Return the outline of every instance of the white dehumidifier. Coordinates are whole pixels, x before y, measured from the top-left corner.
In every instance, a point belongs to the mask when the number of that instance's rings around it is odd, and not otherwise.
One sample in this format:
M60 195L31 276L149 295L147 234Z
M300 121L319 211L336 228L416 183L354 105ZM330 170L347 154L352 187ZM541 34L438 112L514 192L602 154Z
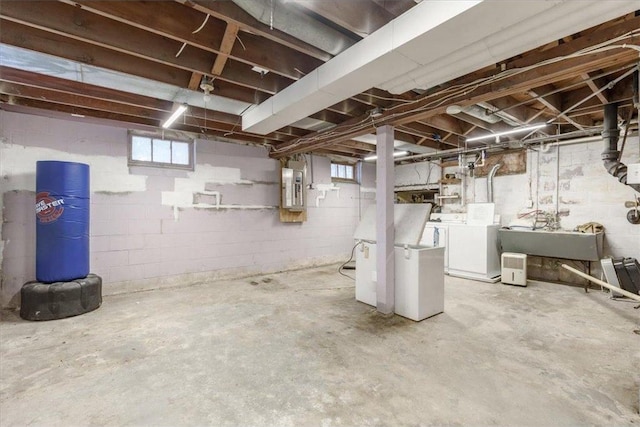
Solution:
M527 285L527 254L511 253L505 252L507 253L502 253L501 260L501 282L504 284L523 286Z

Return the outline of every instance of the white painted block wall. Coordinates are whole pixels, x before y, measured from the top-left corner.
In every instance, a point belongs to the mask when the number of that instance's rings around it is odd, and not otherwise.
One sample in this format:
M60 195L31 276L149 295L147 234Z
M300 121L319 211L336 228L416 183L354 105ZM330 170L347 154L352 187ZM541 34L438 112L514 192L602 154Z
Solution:
M516 175L499 175L494 178L494 201L496 205L496 213L501 215L501 225L508 225L521 212L537 209L553 212L560 211L560 226L566 230L572 230L578 225L593 221L605 226L604 254L618 257L625 256L640 259L640 225L632 225L626 219L628 208L624 208L624 202L633 200L640 195L631 188L620 183L604 169L601 156L605 144L601 141L545 147L545 152L529 150L527 154L527 173ZM396 186L424 184L429 168L427 163L396 166ZM465 203L487 202L487 178L467 178ZM628 139L622 158L623 164L640 163L640 141L636 136ZM466 206L456 201L446 201L442 212L466 212ZM457 167L445 168L444 173L453 173L457 171ZM533 209L525 208L528 200L534 201ZM438 182L433 173L429 182ZM459 186L453 186L449 191L459 191Z
M176 171L153 168L127 168L127 130L119 127L83 123L0 111L0 161L2 224L0 239L0 302L3 307L18 305L19 290L24 282L35 279L35 165L37 160L58 160L88 163L91 167L91 271L103 277L105 293L197 282L216 277L275 271L347 259L353 243L352 235L361 213L373 199L369 190L374 187L375 166L363 165L363 185L338 183L339 191L329 191L316 208L315 202L320 190L309 190L308 221L302 224L284 224L279 222L279 180L278 161L269 158L263 148L201 140L197 141L196 168L194 172ZM330 184L330 160L314 155L313 170L316 184ZM194 204L194 194L204 191L220 191L223 208L215 209L209 204Z

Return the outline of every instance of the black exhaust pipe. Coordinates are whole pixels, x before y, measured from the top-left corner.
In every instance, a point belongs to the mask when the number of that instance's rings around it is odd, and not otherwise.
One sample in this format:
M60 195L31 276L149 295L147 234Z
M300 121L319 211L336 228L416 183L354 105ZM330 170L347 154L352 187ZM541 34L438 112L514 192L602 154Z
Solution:
M627 170L627 166L619 161L620 153L617 148L620 132L617 125L618 107L618 103L611 103L604 106L604 119L602 135L605 145L605 150L602 154L604 165L609 174L617 178L623 184L627 185ZM631 188L640 193L640 184L628 184Z

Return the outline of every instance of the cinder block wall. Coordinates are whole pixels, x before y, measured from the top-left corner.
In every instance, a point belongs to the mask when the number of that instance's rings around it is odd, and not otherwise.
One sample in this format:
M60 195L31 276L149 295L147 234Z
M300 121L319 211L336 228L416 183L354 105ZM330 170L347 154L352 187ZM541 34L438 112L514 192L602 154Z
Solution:
M640 225L632 225L625 219L629 208L625 208L624 202L640 195L631 188L620 183L605 170L600 156L605 145L600 141L551 147L545 152L528 151L527 173L522 175L498 176L494 179L494 194L498 212L503 213L502 221L505 226L514 218L516 213L527 210L524 203L529 199L534 200L534 208L550 212L556 212L556 201L561 228L567 230L573 230L576 226L589 222L598 222L605 227L604 254L618 257L625 256L640 259ZM623 163L628 164L640 162L640 145L637 136L627 140L622 159ZM476 197L483 201L486 179L476 181Z
M197 141L196 168L194 172L127 166L127 130L119 127L83 123L0 111L0 161L2 224L0 243L1 283L0 302L3 307L19 306L19 290L24 282L35 279L35 166L37 160L58 160L88 163L91 167L91 271L103 277L105 294L198 282L218 277L234 276L296 268L346 259L353 244L352 234L365 207L374 200L370 191L374 186L375 165L362 165L363 185L341 183L318 199L323 193L319 188L308 191L308 221L302 224L284 224L279 222L279 165L262 148L202 140ZM313 156L314 187L330 185L330 161L323 157ZM216 209L207 197L207 191L220 191L222 207Z
M511 175L497 175L494 179L494 200L497 214L501 215L501 225L509 225L521 213L537 209L548 212L558 212L561 229L572 230L577 226L589 222L598 222L605 227L604 256L633 257L640 260L640 225L632 225L625 219L629 209L624 206L625 201L632 201L640 195L631 188L620 183L605 170L601 158L605 143L598 141L542 147L535 147L527 152L526 173ZM574 283L582 283L580 279L558 266L561 260L530 257L529 269L534 277L545 280L557 280ZM396 169L396 186L415 185L438 181L432 174L427 182L428 171L437 170L426 163L399 165ZM466 177L465 203L487 202L487 178ZM622 159L624 164L640 163L640 141L635 135L627 140ZM445 200L443 212L466 212L466 207L457 200ZM445 187L445 191L462 193L459 185ZM457 173L457 167L446 167L444 173ZM599 263L593 263L594 273L598 275ZM527 201L533 202L533 208L527 208Z

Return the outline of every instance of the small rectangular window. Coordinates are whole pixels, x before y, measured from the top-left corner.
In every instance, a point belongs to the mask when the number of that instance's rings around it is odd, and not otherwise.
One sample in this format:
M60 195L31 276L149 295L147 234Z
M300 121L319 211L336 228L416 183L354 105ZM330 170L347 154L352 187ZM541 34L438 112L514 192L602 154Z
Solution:
M151 139L137 136L132 136L131 160L139 161L148 162L152 160L151 153Z
M167 139L163 139L137 135L131 135L130 140L128 165L133 166L144 166L163 167L193 170L194 160L194 145L193 141L178 141Z
M332 181L351 182L356 182L355 166L350 164L335 163L331 163L331 175Z
M190 144L185 142L173 141L172 146L172 159L174 164L185 165L189 165L189 153Z

